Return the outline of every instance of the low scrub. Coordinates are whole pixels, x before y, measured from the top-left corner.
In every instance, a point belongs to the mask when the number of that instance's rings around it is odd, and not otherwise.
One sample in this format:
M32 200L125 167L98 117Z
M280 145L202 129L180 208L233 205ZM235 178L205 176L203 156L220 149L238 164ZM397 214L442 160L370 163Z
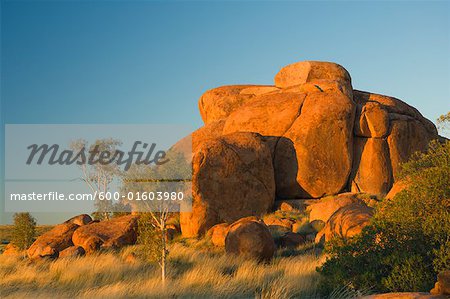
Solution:
M394 291L429 291L433 286L438 272L450 267L450 141L445 143L432 142L428 153L414 155L410 161L402 166L401 176L408 184L408 188L396 195L392 201L385 200L377 206L377 211L371 224L363 230L362 234L348 241L335 239L326 246L330 257L318 271L325 277L321 288L325 293L344 285L356 290L363 289L370 289L377 292Z

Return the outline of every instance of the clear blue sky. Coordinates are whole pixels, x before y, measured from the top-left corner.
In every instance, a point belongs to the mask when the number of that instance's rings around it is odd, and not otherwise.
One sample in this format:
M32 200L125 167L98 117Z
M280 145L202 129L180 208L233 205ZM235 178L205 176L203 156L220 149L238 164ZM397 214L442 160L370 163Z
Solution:
M299 60L322 60L338 62L347 68L352 75L354 88L396 96L419 109L425 116L434 121L437 117L450 109L450 2L387 1L373 2L279 2L135 1L1 1L1 164L3 170L3 127L5 123L181 123L196 129L202 124L197 108L197 99L207 89L221 85L241 83L271 84L276 73L282 66ZM64 216L35 215L41 224L63 220ZM0 211L1 223L10 222L10 216L1 212L2 205ZM3 201L3 185L0 194Z

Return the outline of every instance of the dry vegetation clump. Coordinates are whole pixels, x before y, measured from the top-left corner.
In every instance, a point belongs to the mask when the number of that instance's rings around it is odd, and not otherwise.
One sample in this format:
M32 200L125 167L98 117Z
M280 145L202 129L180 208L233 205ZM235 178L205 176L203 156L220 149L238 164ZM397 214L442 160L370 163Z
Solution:
M166 287L161 286L159 266L144 262L139 257L134 260L126 259L137 250L136 246L131 246L118 253L109 252L72 259L63 259L33 263L20 256L0 256L0 297L5 298L31 297L36 298L58 297L63 298L75 297L102 298L123 298L127 297L144 298L166 297L199 298L223 297L228 298L299 298L316 298L316 290L319 280L319 275L315 268L323 263L323 258L314 252L307 246L288 252L279 251L278 255L270 264L262 264L249 260L227 255L223 252L202 249L206 244L191 242L171 244L167 274Z

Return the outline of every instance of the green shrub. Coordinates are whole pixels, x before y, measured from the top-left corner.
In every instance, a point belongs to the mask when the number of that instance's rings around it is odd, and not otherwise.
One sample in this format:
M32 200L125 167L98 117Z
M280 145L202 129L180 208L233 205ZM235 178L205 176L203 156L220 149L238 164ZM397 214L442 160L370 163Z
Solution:
M158 227L155 227L155 222L153 218L150 213L141 213L138 222L138 233L137 244L142 245L140 246L141 252L138 253L146 260L150 262L159 262L161 255L162 242L161 237L161 233Z
M11 242L15 245L22 250L27 249L34 241L35 234L36 230L36 220L32 217L30 213L14 213L14 220L13 233Z
M437 273L441 270L449 268L450 258L450 142L442 143L432 142L427 153L414 155L409 162L402 165L400 177L408 182L408 188L396 195L392 201L384 200L377 207L375 215L369 226L365 228L361 234L350 240L334 240L325 247L330 256L325 264L317 270L324 275L323 290L328 293L344 285L349 285L356 289L372 289L377 292L392 291L429 291L433 286Z

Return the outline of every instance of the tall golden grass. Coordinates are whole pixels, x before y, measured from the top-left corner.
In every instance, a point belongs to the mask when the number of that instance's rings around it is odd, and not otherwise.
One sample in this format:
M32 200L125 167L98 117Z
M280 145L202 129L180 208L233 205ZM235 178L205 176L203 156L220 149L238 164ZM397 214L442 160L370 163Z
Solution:
M261 264L254 261L227 255L222 252L203 250L175 242L170 249L168 275L165 286L161 285L159 266L138 260L131 261L126 257L134 250L132 246L119 253L105 253L72 259L68 258L53 261L31 262L23 257L0 256L0 298L170 298L288 298L317 298L317 288L319 277L315 270L325 259L311 252L285 257L282 251L270 264Z

